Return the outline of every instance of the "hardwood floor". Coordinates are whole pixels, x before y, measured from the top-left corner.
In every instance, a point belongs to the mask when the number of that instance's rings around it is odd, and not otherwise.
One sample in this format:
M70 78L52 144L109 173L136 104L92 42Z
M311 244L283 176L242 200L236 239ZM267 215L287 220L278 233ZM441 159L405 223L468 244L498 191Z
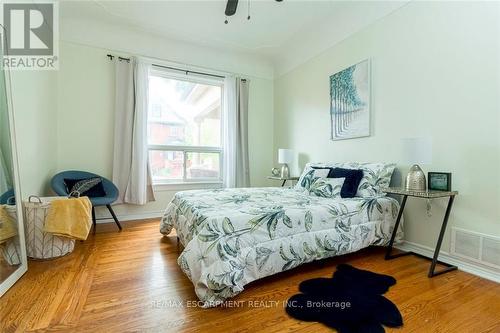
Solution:
M15 272L20 265L11 265L6 262L3 257L1 258L0 259L0 282L1 282L8 278L11 274Z
M250 284L245 291L234 299L236 307L203 309L186 302L197 300L191 283L176 265L177 245L175 236L163 237L158 232L158 221L124 222L124 231L118 232L114 224L98 225L98 233L84 242L77 242L75 251L68 256L50 261L29 261L29 270L23 278L0 299L0 332L50 331L93 332L195 332L331 332L329 328L317 323L302 322L288 317L281 304L298 291L297 285L305 279L331 275L337 263L347 262L357 267L394 276L399 282L385 295L399 307L404 319L404 328L386 330L390 332L500 332L500 285L460 271L456 271L430 279L426 276L429 265L427 260L412 256L403 257L390 261L384 261L382 249L367 249L357 253L310 264ZM274 306L270 301L277 301L279 306Z

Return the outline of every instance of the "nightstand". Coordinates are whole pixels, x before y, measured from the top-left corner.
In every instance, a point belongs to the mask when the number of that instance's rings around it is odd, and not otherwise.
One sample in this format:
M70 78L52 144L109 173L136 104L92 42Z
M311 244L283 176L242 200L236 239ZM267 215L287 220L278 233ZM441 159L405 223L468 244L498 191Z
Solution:
M419 254L412 252L404 252L393 255L391 254L398 227L399 226L407 198L411 197L429 199L445 197L449 197L449 199L444 218L438 238L428 275L429 278L457 269L457 267L440 261L438 259L440 249L447 225L452 206L456 195L458 195L458 191L434 191L430 190L426 191L419 191L407 190L404 188L387 188L382 191L388 194L402 195L402 199L401 206L399 210L395 226L386 252L385 259L388 260L411 254L430 259ZM436 272L435 269L437 263L447 267L440 271Z
M282 181L282 187L285 186L286 182L289 181L298 181L299 177L292 177L282 178L278 176L268 176L267 179L278 180Z

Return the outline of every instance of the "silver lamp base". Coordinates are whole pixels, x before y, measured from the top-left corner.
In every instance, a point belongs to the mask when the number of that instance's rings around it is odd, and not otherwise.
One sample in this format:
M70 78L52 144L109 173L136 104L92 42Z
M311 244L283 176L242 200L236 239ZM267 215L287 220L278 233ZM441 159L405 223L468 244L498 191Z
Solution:
M289 169L287 164L285 164L287 163L283 164L281 168L281 172L280 176L282 179L286 179L289 178Z
M427 187L426 184L426 179L425 174L419 166L415 164L410 169L406 177L406 189L408 190L421 191L426 191Z

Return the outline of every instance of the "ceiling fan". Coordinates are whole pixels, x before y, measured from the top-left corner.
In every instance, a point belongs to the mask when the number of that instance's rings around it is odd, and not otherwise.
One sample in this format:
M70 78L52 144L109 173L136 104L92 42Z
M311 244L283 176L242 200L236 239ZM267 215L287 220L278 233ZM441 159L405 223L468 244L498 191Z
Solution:
M227 0L227 3L225 11L226 18L225 23L226 25L229 22L227 18L229 16L233 16L236 12L239 0ZM247 6L248 11L247 20L250 20L250 0L247 0L248 8ZM281 2L284 0L274 0L277 2Z

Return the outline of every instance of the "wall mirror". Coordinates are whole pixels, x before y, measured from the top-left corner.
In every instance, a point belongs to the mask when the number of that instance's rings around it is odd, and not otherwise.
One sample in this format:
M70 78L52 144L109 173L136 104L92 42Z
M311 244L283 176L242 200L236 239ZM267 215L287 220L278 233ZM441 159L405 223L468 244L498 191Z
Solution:
M14 120L13 115L10 85L10 73L8 68L3 68L3 54L0 54L0 170L0 297L27 271L27 262L22 209L19 182Z

